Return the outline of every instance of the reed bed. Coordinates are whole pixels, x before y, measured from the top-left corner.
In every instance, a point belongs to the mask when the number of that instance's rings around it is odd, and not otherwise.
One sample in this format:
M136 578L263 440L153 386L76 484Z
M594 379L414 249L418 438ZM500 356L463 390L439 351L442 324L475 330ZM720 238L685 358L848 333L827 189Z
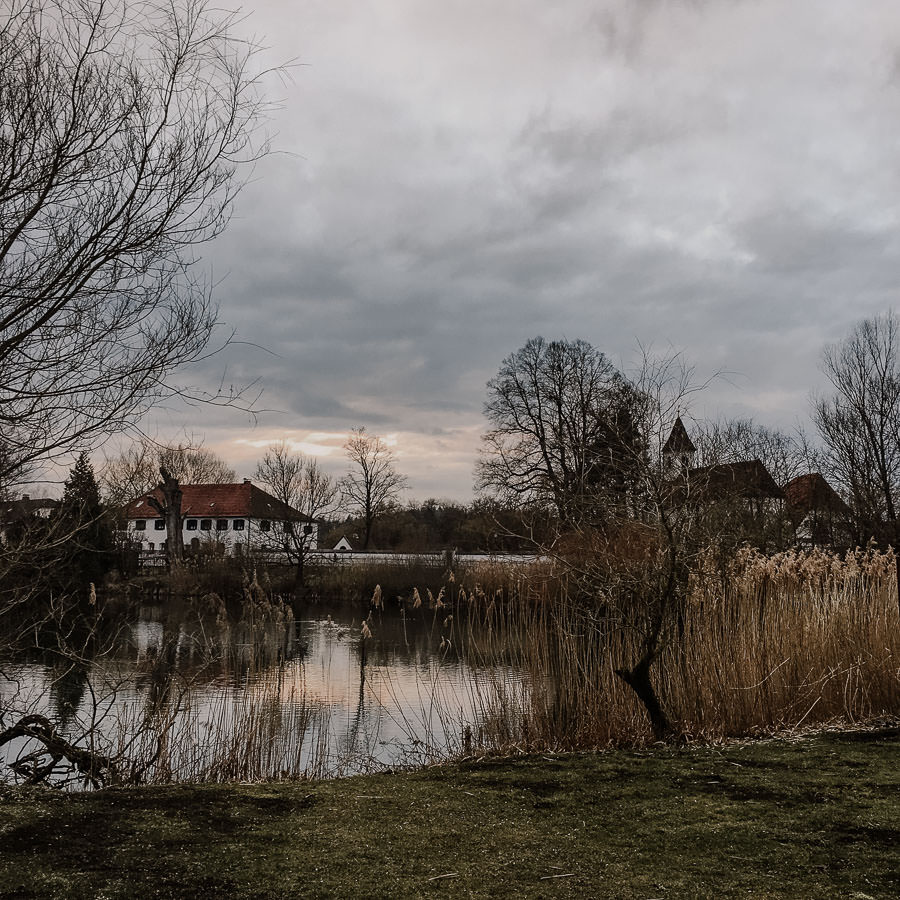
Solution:
M321 734L325 719L321 708L307 702L302 685L287 684L280 672L273 677L256 680L240 688L222 689L214 698L205 693L201 704L190 689L183 691L149 720L139 706L131 707L117 718L118 754L134 760L131 781L150 784L283 780L304 777L324 777L330 771Z
M820 551L783 553L767 557L749 550L739 553L724 579L702 568L693 579L681 633L668 644L661 668L666 690L688 733L700 736L728 736L842 720L851 722L900 713L900 638L894 553L871 551L854 551L842 557Z
M375 557L370 560L356 560L350 563L338 557L336 564L327 559L314 559L307 566L307 581L310 592L324 602L364 602L379 585L385 596L392 597L409 593L413 584L424 590L429 587L436 593L445 580L447 573L447 566L443 553L394 561L384 561Z
M684 737L713 740L840 722L849 723L900 715L900 633L893 552L857 551L840 557L823 551L789 552L768 556L743 549L724 570L711 557L701 559L691 577L687 595L666 624L662 650L652 669L654 682L666 708ZM461 743L479 751L568 750L648 744L652 738L644 709L615 671L639 658L644 629L640 604L575 602L562 574L546 568L536 576L508 579L507 586L486 593L480 583L459 593L467 608L464 656L475 671L497 673L473 680L481 720ZM528 679L511 685L502 673L525 671Z

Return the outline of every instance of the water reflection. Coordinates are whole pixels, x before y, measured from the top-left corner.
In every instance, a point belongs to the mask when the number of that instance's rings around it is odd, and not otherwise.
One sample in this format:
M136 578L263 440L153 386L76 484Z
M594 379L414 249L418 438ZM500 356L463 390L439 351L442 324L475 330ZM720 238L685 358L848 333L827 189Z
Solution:
M60 729L65 730L74 720L78 710L82 706L89 686L88 667L76 662L70 663L62 661L55 664L51 669L50 694L50 700Z
M117 752L141 760L145 780L166 780L344 774L431 760L455 751L485 715L485 686L499 675L495 666L489 675L464 659L454 617L445 610L378 610L364 620L357 607L313 608L296 620L282 610L248 621L146 605L104 652L88 661L28 661L6 669L0 685L0 699L7 710L47 715L72 741L90 739L107 753ZM22 741L0 748L0 765L24 751ZM508 666L500 675L508 685L522 682Z

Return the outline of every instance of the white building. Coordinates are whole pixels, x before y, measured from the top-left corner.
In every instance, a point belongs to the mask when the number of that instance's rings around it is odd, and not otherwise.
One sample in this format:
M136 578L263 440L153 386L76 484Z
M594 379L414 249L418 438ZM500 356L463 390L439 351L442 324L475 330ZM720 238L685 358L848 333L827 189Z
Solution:
M316 549L318 541L318 524L313 520L259 488L249 480L236 484L182 485L182 533L185 552L220 552L235 554L252 552L275 553L284 552L286 546ZM127 538L145 552L164 551L168 537L165 520L148 501L148 496L153 496L162 504L164 498L158 489L129 503L125 511Z

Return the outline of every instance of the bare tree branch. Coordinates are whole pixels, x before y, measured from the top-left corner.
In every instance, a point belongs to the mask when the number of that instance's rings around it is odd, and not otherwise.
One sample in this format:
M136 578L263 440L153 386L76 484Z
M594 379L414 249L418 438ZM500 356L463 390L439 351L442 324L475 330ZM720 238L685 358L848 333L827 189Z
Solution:
M166 377L178 366L201 357L217 322L209 284L197 270L197 247L223 230L239 183L239 170L265 149L253 140L264 107L251 66L254 50L228 33L231 22L201 0L133 0L11 0L0 14L0 426L5 451L0 456L0 483L21 467L87 446L97 437L126 427L174 391Z
M900 546L900 393L900 320L894 312L860 322L843 342L825 348L823 368L833 388L833 395L815 401L814 418L825 447L824 460L829 474L842 488L855 517L860 542L873 538L883 545ZM898 554L897 577L900 586L900 558Z
M314 538L317 532L314 521L328 515L334 509L338 495L338 487L332 478L322 471L315 459L292 451L284 441L269 448L257 466L255 477L270 493L284 504L287 516L296 515L286 520L290 527L273 530L261 536L271 542L271 548L285 555L296 567L298 589L303 587L305 563L310 551L315 549Z

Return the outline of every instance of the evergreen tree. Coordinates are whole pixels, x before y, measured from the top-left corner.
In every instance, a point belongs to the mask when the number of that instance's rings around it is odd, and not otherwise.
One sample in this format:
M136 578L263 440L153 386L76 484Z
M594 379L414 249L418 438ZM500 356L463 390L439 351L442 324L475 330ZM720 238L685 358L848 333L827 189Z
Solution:
M67 530L68 537L66 542L67 554L65 569L77 586L84 586L91 582L97 583L112 566L114 545L112 531L101 501L99 489L92 466L86 453L81 453L65 483L63 496L58 512L59 524Z

